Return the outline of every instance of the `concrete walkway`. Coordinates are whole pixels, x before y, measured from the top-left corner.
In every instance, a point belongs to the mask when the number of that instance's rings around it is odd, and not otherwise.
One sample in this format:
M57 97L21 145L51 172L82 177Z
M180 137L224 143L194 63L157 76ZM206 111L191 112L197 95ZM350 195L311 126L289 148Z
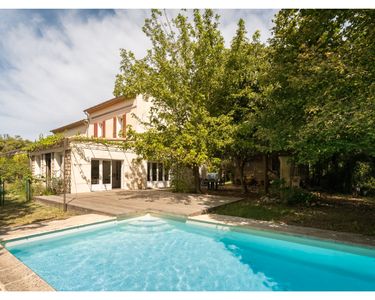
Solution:
M73 194L68 194L66 198L68 209L78 209L90 212L99 213L114 216L128 215L133 213L148 212L152 211L187 216L199 215L208 211L214 207L241 200L241 198L223 196L196 194L191 194L173 193L169 191L161 190L140 190L134 191L116 190L110 191ZM64 202L62 196L38 196L34 199L47 203L60 205Z

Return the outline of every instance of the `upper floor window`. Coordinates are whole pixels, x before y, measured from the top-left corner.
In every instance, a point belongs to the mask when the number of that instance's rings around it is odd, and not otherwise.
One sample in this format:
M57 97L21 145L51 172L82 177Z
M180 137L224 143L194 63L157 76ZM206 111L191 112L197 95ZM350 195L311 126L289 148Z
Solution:
M105 137L105 121L103 121L99 123L95 123L93 124L94 128L94 132L93 136L96 137Z
M125 137L126 121L126 114L123 114L123 115L115 117L114 119L116 119L116 122L114 122L116 125L116 135L115 132L114 130L114 136L115 138L120 137Z
M94 123L93 126L93 137L107 137L120 138L125 137L126 123L126 114L121 115L112 117L114 118L110 119L99 122ZM106 130L106 125L108 125L108 130Z

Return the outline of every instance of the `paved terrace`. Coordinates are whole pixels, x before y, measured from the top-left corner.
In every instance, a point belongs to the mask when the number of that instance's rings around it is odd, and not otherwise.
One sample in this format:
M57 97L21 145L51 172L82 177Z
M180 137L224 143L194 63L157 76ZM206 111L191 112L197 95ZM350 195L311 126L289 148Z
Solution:
M241 200L241 198L223 196L196 194L187 194L173 193L169 191L161 190L139 190L135 191L117 190L109 191L73 194L66 194L66 201L68 205L68 209L77 209L114 216L129 215L142 212L160 212L170 214L175 214L185 216L194 216L207 212L214 207ZM46 203L60 205L63 203L63 196L36 196L35 199Z

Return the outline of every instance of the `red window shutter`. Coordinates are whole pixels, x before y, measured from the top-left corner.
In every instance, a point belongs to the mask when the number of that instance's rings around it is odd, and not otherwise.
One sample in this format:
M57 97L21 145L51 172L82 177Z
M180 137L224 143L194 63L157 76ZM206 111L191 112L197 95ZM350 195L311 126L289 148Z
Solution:
M102 123L102 137L105 137L105 129L106 131L105 124L105 119Z
M126 114L124 114L123 117L122 124L123 122L122 127L122 137L125 138L126 134Z
M96 123L94 123L94 137L98 137L98 124Z
M113 138L116 138L117 136L117 122L116 117L113 117Z

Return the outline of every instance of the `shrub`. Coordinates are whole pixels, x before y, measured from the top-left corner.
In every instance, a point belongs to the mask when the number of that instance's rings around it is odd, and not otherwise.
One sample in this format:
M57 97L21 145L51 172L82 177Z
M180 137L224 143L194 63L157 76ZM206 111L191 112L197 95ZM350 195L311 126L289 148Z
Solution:
M301 188L291 187L286 187L284 179L277 179L273 180L270 186L269 191L271 197L277 197L283 202L289 205L298 205L300 204L309 205L313 202L317 201L318 197L312 193Z
M367 162L358 162L355 168L353 177L356 190L356 192L364 196L375 195L375 169L373 165Z
M195 189L194 184L194 179L193 174L191 169L184 166L175 166L177 165L171 167L171 187L173 192L178 192L187 193L194 192Z
M285 189L285 180L283 179L276 179L272 181L269 187L269 192L270 196L275 197L279 197L282 190Z
M42 181L38 180L34 180L32 184L32 195L34 196L38 196L45 195L46 191L46 189L45 185Z
M281 193L283 202L287 203L289 205L295 205L302 204L309 205L314 202L318 200L318 197L310 192L302 189L300 188L284 188Z
M61 178L57 178L53 177L50 182L50 185L49 190L50 190L52 194L59 194L63 193L63 179Z

